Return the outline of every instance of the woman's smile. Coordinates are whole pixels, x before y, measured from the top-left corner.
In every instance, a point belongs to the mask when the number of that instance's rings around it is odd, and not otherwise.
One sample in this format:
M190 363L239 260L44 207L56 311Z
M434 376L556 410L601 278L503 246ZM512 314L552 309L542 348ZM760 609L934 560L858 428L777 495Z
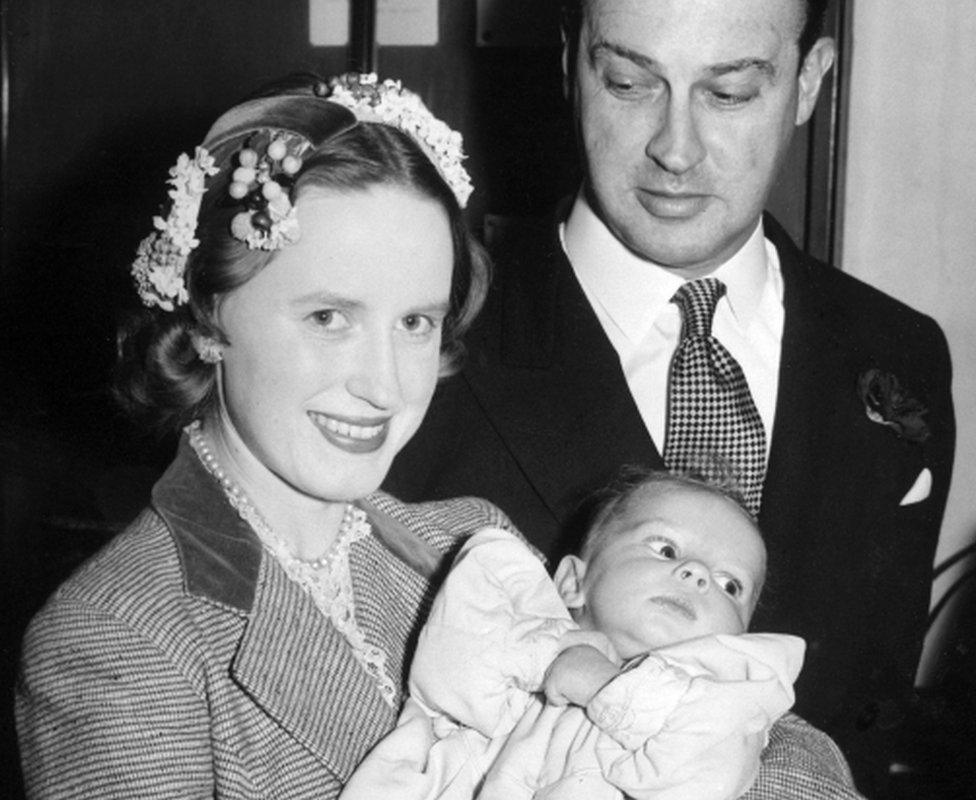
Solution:
M376 451L385 443L389 429L389 419L369 420L360 418L354 421L331 416L309 410L308 416L328 441L337 447L351 453L363 453Z

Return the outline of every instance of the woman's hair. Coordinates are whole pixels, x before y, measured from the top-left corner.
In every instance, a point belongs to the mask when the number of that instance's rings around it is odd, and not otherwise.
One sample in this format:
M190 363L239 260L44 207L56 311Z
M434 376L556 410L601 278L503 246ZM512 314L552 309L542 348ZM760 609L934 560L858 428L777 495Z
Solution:
M199 359L193 337L209 337L227 343L215 319L222 297L247 282L274 258L274 252L250 248L231 234L231 221L242 206L227 193L233 172L233 159L246 137L242 136L213 148L212 154L220 170L208 183L200 208L196 235L200 243L191 253L184 276L190 301L169 312L144 308L119 330L115 395L128 412L159 431L178 429L209 412L216 401L215 366ZM449 310L444 322L441 350L442 376L454 372L463 353L461 337L480 310L486 295L491 270L486 254L467 230L458 201L437 168L411 136L395 127L378 123L360 122L332 136L305 153L290 194L293 203L314 188L353 193L375 186L396 186L437 202L446 211L452 235L454 260ZM308 114L323 106L309 95ZM261 126L263 131L274 128L273 120Z
M632 499L650 487L673 488L687 488L705 492L728 500L736 507L755 525L755 519L746 506L740 490L731 472L723 470L713 477L708 477L703 473L673 473L663 470L653 470L642 466L628 465L622 468L614 480L591 497L588 505L591 509L587 531L580 552L580 557L587 562L600 551L612 535L613 529L612 523L625 513ZM717 469L720 465L716 459L711 462Z

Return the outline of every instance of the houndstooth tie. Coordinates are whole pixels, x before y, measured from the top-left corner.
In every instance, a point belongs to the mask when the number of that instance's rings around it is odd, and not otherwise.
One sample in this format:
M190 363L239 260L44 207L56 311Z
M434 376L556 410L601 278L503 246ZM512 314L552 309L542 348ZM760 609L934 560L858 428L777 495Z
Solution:
M766 450L764 429L741 367L722 344L711 334L712 322L717 303L726 290L725 285L715 277L686 282L671 299L680 309L683 320L682 335L671 364L664 459L668 469L674 472L695 471L713 479L727 473L730 466L746 504L753 514L758 514L765 470Z

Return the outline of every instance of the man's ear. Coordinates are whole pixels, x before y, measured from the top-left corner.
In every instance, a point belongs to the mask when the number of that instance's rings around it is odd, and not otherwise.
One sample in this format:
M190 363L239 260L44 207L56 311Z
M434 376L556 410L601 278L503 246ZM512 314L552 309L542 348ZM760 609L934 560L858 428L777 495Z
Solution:
M579 609L585 605L585 595L582 585L586 570L586 562L574 555L567 555L561 560L554 573L553 580L559 595L568 609Z
M562 51L561 55L562 77L563 92L564 98L568 101L572 101L572 84L569 73L569 69L573 66L571 56L567 30L564 24L561 28L561 39Z
M804 60L797 78L798 86L798 97L795 124L798 126L806 123L812 114L824 79L834 62L836 50L835 41L829 37L822 37L811 48Z

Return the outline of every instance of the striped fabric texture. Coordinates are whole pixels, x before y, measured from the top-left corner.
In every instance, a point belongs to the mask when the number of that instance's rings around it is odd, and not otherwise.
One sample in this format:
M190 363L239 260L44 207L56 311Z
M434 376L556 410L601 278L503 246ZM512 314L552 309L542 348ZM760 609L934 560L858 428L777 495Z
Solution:
M770 731L770 740L763 752L760 769L755 784L739 800L867 800L856 790L847 761L833 740L821 731L790 712L780 719Z

